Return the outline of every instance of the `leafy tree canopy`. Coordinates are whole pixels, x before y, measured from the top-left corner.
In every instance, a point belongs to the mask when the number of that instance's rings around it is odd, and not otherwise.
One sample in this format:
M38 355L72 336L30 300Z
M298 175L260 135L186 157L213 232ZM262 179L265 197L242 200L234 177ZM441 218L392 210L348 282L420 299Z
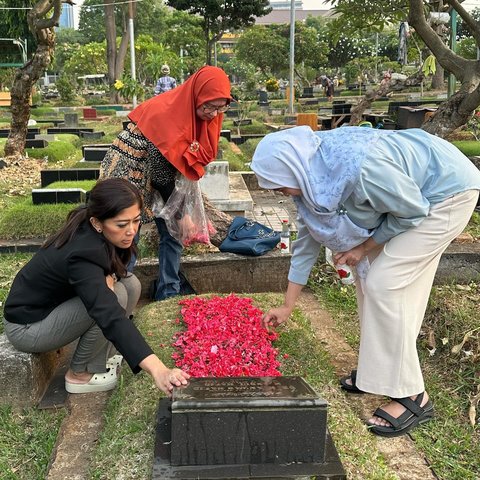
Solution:
M240 1L228 0L167 0L167 4L177 10L185 11L191 14L198 15L202 20L202 27L207 45L207 63L211 63L211 47L214 42L220 39L223 33L230 30L237 30L254 24L256 17L265 15L271 11L268 0L244 0Z
M150 0L136 3L135 28L135 35L147 34L152 36L156 40L160 40L165 31L165 18L167 14L167 10L162 0ZM104 8L98 0L85 0L81 9L79 23L79 30L83 35L87 42L102 42L105 38L105 31ZM128 3L115 5L115 9L117 32L117 36L121 36L127 27L128 17Z
M36 48L36 42L34 37L29 30L27 19L28 9L16 10L0 10L0 38L14 38L27 39L27 44L28 52L33 52ZM6 8L11 7L19 8L19 0L0 0L0 7ZM21 3L23 7L30 7L35 4L35 0L23 0Z

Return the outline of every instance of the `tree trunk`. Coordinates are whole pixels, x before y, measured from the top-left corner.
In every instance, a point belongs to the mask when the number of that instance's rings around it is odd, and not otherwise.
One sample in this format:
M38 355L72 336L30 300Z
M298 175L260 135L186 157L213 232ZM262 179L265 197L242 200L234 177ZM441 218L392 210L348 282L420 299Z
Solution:
M447 137L450 132L467 123L471 115L471 111L462 111L461 104L468 95L463 92L458 92L448 100L440 105L433 116L432 116L422 125L422 129L443 138Z
M413 75L405 79L399 79L391 78L382 80L378 89L367 92L358 105L351 110L351 117L349 123L351 125L357 125L362 119L363 114L366 109L371 107L372 103L379 98L385 96L394 91L400 91L409 86L420 85L425 76L420 70Z
M436 65L436 69L435 73L432 77L431 88L435 90L443 90L444 86L444 68L439 64L437 60L435 61Z
M214 246L218 247L226 237L228 232L228 229L233 220L233 218L229 215L228 215L214 207L205 195L202 195L206 214L216 231L216 233L210 236L210 241Z
M30 100L32 93L33 87L51 62L55 45L55 37L54 28L58 23L61 11L62 0L40 0L29 12L27 18L30 30L37 39L37 49L33 58L17 71L11 90L11 103L12 119L10 133L5 146L5 156L20 159L24 154L28 122L30 115ZM49 16L52 10L54 12Z

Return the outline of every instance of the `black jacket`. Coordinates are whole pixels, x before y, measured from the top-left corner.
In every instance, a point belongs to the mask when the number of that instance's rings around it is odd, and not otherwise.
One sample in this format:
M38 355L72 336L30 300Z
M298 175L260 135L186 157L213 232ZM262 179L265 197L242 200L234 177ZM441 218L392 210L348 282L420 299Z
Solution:
M132 321L126 317L126 311L119 305L115 293L107 287L105 277L110 274L106 240L91 227L86 221L79 229L72 240L59 249L53 246L38 251L35 255L19 272L15 278L5 304L4 313L5 319L11 323L24 324L42 321L46 317L60 304L76 296L81 299L88 313L101 329L104 335L124 357L134 373L140 372L139 363L153 352Z

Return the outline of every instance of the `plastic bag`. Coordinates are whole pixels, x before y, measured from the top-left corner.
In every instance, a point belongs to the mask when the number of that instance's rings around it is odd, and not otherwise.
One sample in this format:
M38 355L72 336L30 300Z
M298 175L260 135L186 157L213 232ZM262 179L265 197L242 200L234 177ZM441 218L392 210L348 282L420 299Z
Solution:
M197 243L210 244L210 235L216 232L206 215L199 183L198 181L192 181L180 174L175 181L175 188L158 216L165 220L169 232L174 238L185 246Z

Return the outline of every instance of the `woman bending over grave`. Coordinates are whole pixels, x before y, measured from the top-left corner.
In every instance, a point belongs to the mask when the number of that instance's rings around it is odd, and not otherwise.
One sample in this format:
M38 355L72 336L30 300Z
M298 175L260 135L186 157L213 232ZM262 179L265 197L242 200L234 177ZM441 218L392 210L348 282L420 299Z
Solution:
M268 135L259 143L251 165L261 187L276 190L293 197L298 211L298 237L294 243L287 290L284 304L267 312L264 317L265 325L277 326L287 320L316 260L322 245L333 251L335 264L357 267L356 289L358 310L361 328L358 367L340 381L346 392L361 393L366 392L391 397L390 401L375 411L366 424L376 434L391 437L400 435L433 417L433 407L425 388L416 347L416 340L422 324L431 288L440 257L452 240L462 232L470 218L478 198L480 186L480 172L461 152L448 142L418 129L391 131L350 127L314 132L308 127L299 127Z
M228 109L230 101L230 82L224 71L217 67L205 66L192 75L186 82L174 89L145 101L129 114L130 123L119 135L106 155L101 166L101 177L122 177L135 184L141 191L144 201L144 207L142 213L142 223L155 221L160 237L158 256L159 260L159 274L154 298L159 301L182 293L180 289L181 284L179 272L182 249L182 244L170 234L164 219L158 216L162 206L169 198L174 190L176 178L180 175L196 182L205 174L204 167L216 158L220 133L224 112ZM178 220L184 230L194 229L189 215L178 215ZM133 261L128 270L133 269Z
M5 333L14 347L23 352L40 353L56 349L78 340L65 380L66 390L71 393L85 393L112 390L117 382L117 368L124 357L134 373L144 370L151 375L157 387L169 395L174 386L185 384L190 376L181 370L167 368L153 352L135 326L130 317L140 295L140 283L134 275L127 272L126 267L135 249L133 241L139 227L142 198L135 186L123 179L107 179L97 183L90 193L87 203L70 212L65 225L49 239L27 264L17 274L6 301L4 312Z

